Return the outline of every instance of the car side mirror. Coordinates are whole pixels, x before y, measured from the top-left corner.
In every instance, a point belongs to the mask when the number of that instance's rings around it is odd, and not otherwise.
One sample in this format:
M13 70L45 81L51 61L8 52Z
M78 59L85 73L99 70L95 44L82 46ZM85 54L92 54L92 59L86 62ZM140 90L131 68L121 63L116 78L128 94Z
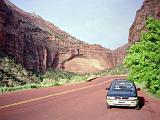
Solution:
M138 91L142 90L140 88L136 88L137 92Z
M107 87L104 89L109 90L109 88Z

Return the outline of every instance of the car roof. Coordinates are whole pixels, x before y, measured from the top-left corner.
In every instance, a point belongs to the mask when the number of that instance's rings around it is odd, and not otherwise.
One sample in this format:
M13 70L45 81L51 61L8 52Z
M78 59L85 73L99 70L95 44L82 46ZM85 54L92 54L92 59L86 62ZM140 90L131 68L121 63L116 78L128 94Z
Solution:
M133 82L128 80L122 79L115 79L115 80L111 82L116 83L133 83Z

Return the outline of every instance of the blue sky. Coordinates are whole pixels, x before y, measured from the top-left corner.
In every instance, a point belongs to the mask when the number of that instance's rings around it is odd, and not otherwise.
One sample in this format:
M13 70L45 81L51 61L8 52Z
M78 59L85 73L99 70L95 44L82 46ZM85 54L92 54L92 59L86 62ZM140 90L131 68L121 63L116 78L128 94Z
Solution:
M33 12L40 16L46 20L51 22L63 30L69 33L73 36L81 40L91 44L99 44L105 47L112 49L114 49L121 46L122 45L127 43L128 39L128 33L129 29L133 22L136 14L136 11L141 7L143 0L9 0L13 3L25 11L29 12Z

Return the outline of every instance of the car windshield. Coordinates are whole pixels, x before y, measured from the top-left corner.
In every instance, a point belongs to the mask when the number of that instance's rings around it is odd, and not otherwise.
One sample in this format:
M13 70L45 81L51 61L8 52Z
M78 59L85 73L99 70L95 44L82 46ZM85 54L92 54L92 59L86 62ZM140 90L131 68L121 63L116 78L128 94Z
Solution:
M134 91L135 89L134 85L132 84L134 83L126 82L114 82L116 83L112 83L110 89L111 90L121 90L130 91Z

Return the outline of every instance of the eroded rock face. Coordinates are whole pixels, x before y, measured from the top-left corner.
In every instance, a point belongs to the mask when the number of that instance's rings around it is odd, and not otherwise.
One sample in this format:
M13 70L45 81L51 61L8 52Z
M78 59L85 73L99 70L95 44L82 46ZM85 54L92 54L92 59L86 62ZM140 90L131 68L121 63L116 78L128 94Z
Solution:
M160 19L160 0L144 0L144 2L141 8L141 9L138 10L136 14L136 17L133 24L132 25L129 31L129 36L128 40L129 44L131 44L140 40L141 31L146 31L145 26L145 22L148 16L151 16L157 19Z
M78 49L79 52L77 58L76 56L72 59L64 64L64 68L65 66L66 70L68 70L73 72L74 71L81 73L92 72L94 72L106 69L107 68L111 68L115 66L114 62L113 59L114 61L113 51L112 51L108 49L106 49L98 45L82 45L78 47L79 51ZM77 69L80 68L82 69Z
M0 5L0 49L9 55L15 57L16 61L23 65L26 68L30 70L43 71L50 68L62 69L75 72L93 72L113 67L114 67L121 62L116 62L119 56L113 54L115 52L97 45L90 45L79 40L55 26L51 23L42 19L41 17L36 15L33 13L28 13L23 11L15 6L7 0L1 0ZM79 64L78 61L81 61ZM81 64L81 62L85 65Z
M114 54L112 55L114 55L113 59L114 57L114 62L116 63L113 63L117 66L123 64L123 59L124 61L126 54L127 56L127 51L129 48L129 44L126 44L120 47L115 50L114 49Z
M15 57L15 59L25 67L28 69L39 70L44 70L44 69L52 67L55 55L57 54L58 50L58 49L54 43L48 40L47 42L46 38L47 38L49 34L48 32L41 29L33 23L31 21L30 17L25 13L21 12L21 10L17 8L14 9L14 7L10 2L2 0L0 4L0 27L1 25L0 34L1 34L0 41L0 49L2 50L11 56Z

